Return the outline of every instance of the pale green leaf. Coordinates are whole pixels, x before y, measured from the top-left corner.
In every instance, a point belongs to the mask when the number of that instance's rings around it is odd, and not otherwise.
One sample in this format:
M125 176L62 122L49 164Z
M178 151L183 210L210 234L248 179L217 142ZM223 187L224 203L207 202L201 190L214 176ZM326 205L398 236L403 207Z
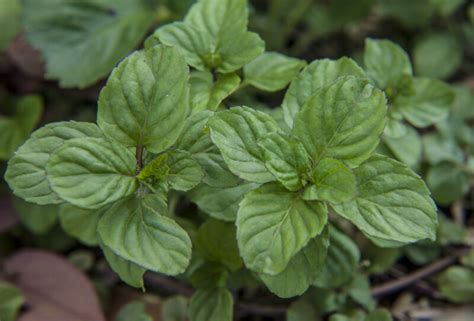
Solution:
M35 131L28 140L15 154L9 161L7 170L5 174L5 178L14 194L23 199L29 202L33 202L41 205L62 203L62 201L56 193L51 188L46 176L46 166L51 154L57 149L63 145L65 141L75 138L88 137L94 137L99 138L103 136L99 128L95 125L91 123L69 121L71 122L65 122L51 123Z
M168 160L169 172L166 179L172 189L183 191L187 191L193 188L200 183L204 175L204 174L199 164L196 160L191 157L191 154L184 151L179 150L175 150L168 153Z
M22 143L23 143L40 120L43 110L43 103L41 97L33 95L23 97L16 102L14 110L14 115L8 117L0 115L0 130L2 134L0 137L0 160L8 160Z
M234 224L213 219L209 219L200 226L196 238L197 249L204 258L212 262L217 262L222 264L231 270L238 270L243 264L241 257L240 259L236 238L236 229Z
M329 235L327 227L320 235L310 240L306 246L291 259L284 271L274 276L264 274L260 274L260 277L270 291L280 297L285 298L293 297L303 294L313 283L321 272L324 267L329 243Z
M391 137L388 135L383 135L383 141L390 151L397 159L406 164L412 168L416 168L419 164L422 158L423 146L421 137L415 129L409 126L406 126L406 130L404 134L398 137Z
M23 200L18 198L14 198L13 203L17 214L23 224L31 231L36 234L44 234L50 230L56 223L58 218L59 212L59 205L38 205L33 203L29 203Z
M468 252L469 253L461 258L461 263L465 266L470 268L474 268L474 249L472 249Z
M219 75L216 81L214 82L212 73L207 71L195 71L191 73L190 82L190 104L192 112L198 112L204 110L216 111L222 101L236 91L240 84L240 78L236 73L231 73Z
M310 159L303 145L295 138L278 133L270 133L258 142L263 151L264 163L266 167L281 184L291 191L295 191L303 187L308 179L311 163Z
M375 309L375 301L371 293L370 283L368 277L364 275L359 274L354 277L349 285L348 284L347 290L348 294L352 300L365 308L369 311Z
M303 60L293 58L274 52L266 52L255 59L244 67L244 79L245 83L249 84L259 89L270 92L278 91L284 88L297 76L299 72L307 63Z
M264 157L263 152L257 142L268 133L277 132L278 126L274 120L267 114L252 109L248 107L234 107L229 110L217 113L209 119L209 126L211 130L211 139L221 152L224 159L232 172L238 176L249 181L259 183L264 183L274 180L273 176L266 168L263 161Z
M438 281L438 285L442 294L452 301L456 303L468 303L474 301L474 270L467 268L458 266L454 266L445 271L439 276Z
M2 321L15 321L22 305L24 304L24 299L23 295L19 289L12 285L6 282L0 281L0 317Z
M453 202L462 198L470 190L470 178L467 172L457 164L446 162L442 162L431 167L428 171L426 177L426 181L433 194L434 199L441 205L448 205Z
M180 295L176 295L166 299L161 306L161 321L186 321L188 312L188 298Z
M449 110L452 105L454 97L453 92L448 85L438 80L425 78L414 78L414 95L408 96L397 96L393 107L407 120L416 127L422 128L427 127L445 118L448 114Z
M463 50L461 45L455 35L448 32L430 34L420 39L415 45L413 53L414 64L417 75L425 77L445 79L451 76L461 65L463 58Z
M198 112L192 115L186 119L181 135L178 139L176 146L179 149L187 151L192 154L203 153L207 152L213 148L212 141L210 140L209 131L207 124L209 119L214 113L206 110Z
M217 287L225 287L229 276L229 272L226 267L218 263L210 262L205 262L202 264L192 273L191 278L191 282L194 287L198 289L214 289Z
M327 209L324 203L313 201L304 201L299 194L290 192L278 184L272 183L263 186L247 194L241 203L237 218L237 235L240 253L247 267L256 272L273 275L279 274L285 269L292 258L313 238L320 234L327 222Z
M3 0L0 4L0 27L2 31L0 34L0 52L7 48L18 32L21 26L21 22L20 17L22 9L20 0Z
M142 199L129 199L116 203L104 213L99 222L98 231L101 241L117 255L122 258L146 269L169 275L174 275L183 273L190 261L191 253L191 242L187 233L172 219L167 216L167 207L164 203L158 208L156 204L156 196L151 195ZM148 201L153 201L154 206L147 205ZM150 196L153 200L147 200Z
M191 298L189 309L189 321L233 321L233 298L231 293L225 288L217 288L215 289L200 289L195 292Z
M134 154L122 146L106 139L86 137L68 140L60 147L53 152L47 164L46 168L51 188L65 201L79 207L87 209L96 209L130 195L134 193L138 186L138 182L134 175L136 162Z
M409 57L405 51L398 45L388 40L367 39L365 43L364 58L364 65L368 76L375 85L379 88L384 89L390 86L396 87L406 74L407 75L412 76L412 69Z
M118 255L113 252L110 248L105 245L101 243L100 245L104 254L104 255L112 270L117 273L122 281L131 286L136 288L140 288L144 289L144 284L143 277L146 270L140 266L128 260L124 259Z
M365 320L366 321L393 321L393 319L389 311L383 308L379 308L375 310L370 312L367 316Z
M199 163L205 174L203 181L205 184L211 187L223 187L221 188L233 187L237 185L241 182L241 179L232 173L230 171L222 156L219 152L217 148L214 147L213 149L206 153L199 153L194 155L194 157Z
M247 31L248 15L247 1L243 0L200 0L190 9L183 22L178 22L161 27L153 35L164 44L175 46L181 50L190 65L200 70L215 69L221 73L228 73L239 69L264 52L264 43L257 34Z
M145 308L146 308L145 303L138 301L133 301L129 303L122 307L119 311L115 320L118 321L153 321L152 317L146 313Z
M384 273L393 266L401 255L400 249L396 248L385 248L377 246L372 242L368 242L364 247L362 252L364 255L364 259L368 264L368 272L378 274Z
M204 184L200 185L191 191L189 194L190 199L204 212L217 219L228 221L234 221L236 217L239 207L239 203L248 192L258 187L258 184L245 182L237 182L237 184L226 187L219 186L215 187Z
M356 178L352 172L344 163L334 159L326 158L320 161L314 169L312 174L313 184L304 191L303 198L307 200L316 200L325 201L336 204L348 201L356 194Z
M99 97L97 123L106 135L129 147L145 146L149 152L159 153L174 144L179 136L188 112L188 67L183 58L176 49L160 45L143 51L138 51L129 56L113 71Z
M464 155L463 151L457 143L452 137L446 137L437 132L424 135L422 140L424 149L425 156L427 161L432 165L445 161L461 164L464 160Z
M351 221L365 234L371 237L389 241L394 241L402 243L409 243L428 238L434 240L436 236L437 219L436 208L430 197L429 190L419 176L403 164L384 156L374 155L354 170L357 180L358 192L355 198L351 201L333 206L336 212L340 215Z
M309 321L309 320L313 321L317 320L317 314L315 309L311 303L307 301L303 300L298 300L291 303L286 313L286 320L289 321Z
M99 244L99 241L97 237L97 228L99 220L105 209L98 209L90 210L82 209L66 203L60 206L59 215L60 224L65 232L81 241L83 243L90 246L95 246Z
M332 60L326 59L316 60L306 67L299 75L296 79L292 81L288 90L285 95L284 100L282 105L284 113L284 118L289 128L293 128L293 121L297 113L309 99L312 96L320 89L329 86L340 77L352 75L364 79L366 78L364 71L351 59L343 57L337 60Z
M331 225L329 231L330 235L329 246L325 264L323 270L319 274L314 284L319 287L326 288L337 288L351 281L353 274L358 266L360 258L360 252L356 244L352 240L352 239Z
M337 80L331 85L318 91L313 95L296 116L294 124L293 132L302 142L312 159L317 163L324 158L332 158L344 161L350 166L357 166L369 157L377 146L385 124L386 100L384 93L356 77L344 77Z
M154 19L153 10L141 0L90 0L86 2L65 0L49 0L41 3L35 0L23 0L24 14L23 18L27 38L32 45L39 49L46 61L47 78L60 80L60 85L64 87L85 87L94 83L101 78L107 75L117 62L126 56L133 48L137 46L147 31Z

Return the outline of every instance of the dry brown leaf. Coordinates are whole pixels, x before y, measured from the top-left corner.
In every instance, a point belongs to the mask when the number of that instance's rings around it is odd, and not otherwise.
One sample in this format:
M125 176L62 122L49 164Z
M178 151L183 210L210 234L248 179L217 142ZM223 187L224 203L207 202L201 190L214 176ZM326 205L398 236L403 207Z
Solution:
M95 289L85 274L63 258L53 253L41 250L24 249L18 252L4 262L5 272L13 277L15 283L24 293L26 304L26 310L17 321L105 321Z

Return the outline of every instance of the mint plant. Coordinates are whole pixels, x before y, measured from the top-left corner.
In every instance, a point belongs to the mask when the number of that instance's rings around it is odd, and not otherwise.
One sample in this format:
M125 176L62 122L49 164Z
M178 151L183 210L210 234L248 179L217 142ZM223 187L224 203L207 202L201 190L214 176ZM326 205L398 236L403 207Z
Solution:
M438 221L436 207L424 182L410 167L417 168L422 152L407 152L406 137L422 142L415 128L426 128L445 118L454 99L453 91L440 80L414 77L408 56L400 47L386 40L367 40L363 68L350 58L316 60L309 62L265 50L265 44L259 35L248 30L248 8L245 0L200 0L195 3L182 21L161 26L146 40L144 48L129 55L114 68L99 96L96 122L67 121L50 123L34 131L9 160L5 178L14 194L26 202L53 208L50 223L58 219L66 232L89 246L99 246L112 269L130 286L144 288L144 272L149 271L178 277L195 287L188 310L191 321L233 320L233 290L244 286L243 275L283 299L309 294L313 291L339 297L341 310L346 302L353 302L369 311L361 314L361 320L391 320L386 311L375 310L367 277L360 268L361 253L344 226L355 226L367 239L381 247L394 248L426 239L435 240ZM32 27L51 22L47 6L41 9L40 16L26 14L32 42L45 51L49 76L60 79L64 86L84 86L98 79L140 39L152 22L145 5L136 7L121 1L114 5L113 16L93 1L90 7L90 25L98 24L104 31L86 39L104 44L89 52L87 42L80 48L48 43L49 32ZM246 88L270 94L288 87L280 106L272 111L237 102L241 91ZM178 210L179 202L193 202L199 210L189 213ZM91 71L81 67L99 56L101 68ZM117 35L121 29L127 29L127 42L119 42ZM71 14L79 12L76 4L62 4ZM73 59L75 73L61 74ZM36 124L37 118L25 127L29 133ZM143 314L143 306L132 307L139 315ZM331 320L344 320L343 314L333 316ZM52 59L57 54L66 59ZM48 223L37 231L47 230ZM109 48L103 56L101 48ZM336 293L342 287L346 293Z

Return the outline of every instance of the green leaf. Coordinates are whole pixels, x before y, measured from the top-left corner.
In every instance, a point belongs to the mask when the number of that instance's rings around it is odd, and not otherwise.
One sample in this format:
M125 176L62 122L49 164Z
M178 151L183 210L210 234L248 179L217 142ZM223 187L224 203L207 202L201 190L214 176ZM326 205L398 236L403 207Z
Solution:
M285 269L292 258L313 238L320 234L327 222L327 209L324 203L313 201L304 201L299 194L290 192L276 183L270 183L263 186L251 192L247 193L240 205L237 217L237 236L240 252L246 266L255 272L273 275L279 274Z
M14 198L13 203L17 214L23 224L31 231L36 234L44 234L50 230L57 222L59 209L58 205L38 205L33 203L29 203L23 200L18 198Z
M464 155L463 151L457 144L455 140L451 137L446 137L437 132L423 135L423 145L426 159L430 164L434 165L444 161L460 164L464 161Z
M112 73L100 94L98 105L97 123L106 135L129 147L145 146L149 152L159 153L175 143L179 136L188 112L188 66L176 49L160 45L146 50L136 52L126 58Z
M68 140L60 147L54 151L49 160L46 167L51 188L65 201L79 207L87 209L96 209L130 195L136 191L138 183L135 177L135 165L136 161L133 153L122 146L106 139L86 137Z
M229 277L229 271L222 265L218 263L209 262L205 262L194 271L191 276L191 282L194 287L198 289L214 289L217 287L225 287Z
M276 179L288 189L292 191L295 191L303 187L307 180L308 179L311 162L309 157L303 145L295 138L274 132L267 135L257 143L263 149L264 162L265 166Z
M140 172L137 177L140 181L151 186L153 186L157 183L164 180L168 176L170 169L168 163L169 153L164 153L159 155L147 164Z
M236 232L235 225L233 224L213 219L208 219L205 223L200 226L196 237L197 249L204 258L209 261L222 263L225 266L231 270L238 270L243 264L241 257L240 259L236 238Z
M285 95L282 105L284 113L284 118L289 128L293 128L293 121L297 113L314 94L320 89L329 86L340 77L352 75L364 79L366 78L364 71L351 59L346 57L336 60L323 59L314 61L303 70L296 79L292 81L288 90Z
M441 255L441 249L439 245L434 242L423 240L423 241L408 245L403 248L403 253L413 264L421 266L428 264L432 262Z
M205 184L211 187L216 187L229 188L234 187L240 183L241 179L232 173L229 169L218 149L215 146L213 149L205 153L199 153L194 155L194 157L199 163L205 174L203 181Z
M304 191L303 198L307 200L316 200L325 201L336 204L348 201L356 194L356 178L352 172L344 163L334 159L326 158L321 160L315 168L312 176L313 184Z
M190 102L192 113L204 110L208 110L215 111L219 107L223 100L229 96L235 91L237 90L240 84L240 77L234 73L223 74L219 76L215 82L214 82L212 73L207 71L195 71L191 73L190 82Z
M377 146L384 127L386 107L386 99L384 93L356 77L344 77L337 80L331 85L316 92L308 101L296 116L294 124L293 132L302 142L312 159L317 163L324 158L332 158L344 161L350 166L357 166L369 157Z
M375 310L370 312L367 316L365 320L366 321L393 321L393 319L389 311L385 309L381 308Z
M330 237L329 246L325 265L321 273L319 273L314 285L324 288L337 288L349 282L358 266L360 258L360 253L356 244L347 236L342 232L331 225L329 229Z
M440 290L442 294L452 301L456 303L468 303L474 301L474 270L467 268L458 266L454 266L443 272L438 279L438 285Z
M366 235L380 239L405 243L409 243L428 238L434 240L436 236L437 218L436 208L432 200L428 189L420 177L403 164L384 156L374 155L353 171L357 179L358 193L354 199L345 203L332 206L338 214L351 221Z
M22 143L23 143L40 120L43 110L43 103L41 97L34 95L29 95L18 100L15 105L13 117L7 117L0 115L0 131L3 133L0 137L0 160L8 160Z
M264 52L264 43L257 34L247 31L248 17L247 1L243 0L201 0L192 6L183 22L178 22L161 27L155 32L154 37L158 38L163 44L175 46L182 51L188 63L199 70L214 69L221 73L229 73L239 69Z
M186 321L188 312L188 297L177 295L172 297L168 298L162 303L161 308L161 321Z
M173 220L166 216L167 206L164 202L157 208L158 196L150 195L142 200L133 198L116 203L104 213L99 222L98 231L101 241L117 255L146 269L169 275L175 275L183 273L190 261L191 253L191 242L187 233ZM148 204L153 201L153 208Z
M297 76L299 72L307 63L303 60L293 58L274 52L266 52L255 59L244 67L244 78L245 82L261 90L271 92L277 91L283 89Z
M416 168L419 164L421 160L422 156L423 149L422 140L420 136L416 130L410 126L406 126L406 130L405 133L398 137L391 137L388 135L383 135L383 141L390 151L397 159L406 164L412 168Z
M210 139L209 130L207 126L209 118L215 113L206 110L204 111L196 112L186 119L183 129L180 136L177 141L176 148L190 152L192 154L203 153L207 152L213 148L212 142Z
M364 65L368 76L375 85L379 88L384 89L390 86L393 87L398 85L405 75L412 76L412 69L409 57L405 51L398 45L388 40L383 40L367 39L365 43L364 60Z
M176 190L183 191L187 191L193 188L200 183L204 175L204 174L198 162L187 152L179 150L175 150L168 153L169 156L168 160L169 172L166 178L171 188Z
M375 301L371 293L370 283L368 277L364 275L356 275L352 280L348 287L347 291L352 300L359 304L368 310L373 310L375 307Z
M152 317L146 313L145 308L145 303L138 301L132 301L121 308L116 317L116 321L153 321Z
M291 303L286 313L286 321L300 321L317 320L317 314L314 308L311 303L304 300L298 300Z
M233 321L233 299L231 293L225 288L217 288L215 289L199 289L192 295L189 308L189 317L190 321Z
M2 31L0 35L0 52L7 48L18 32L21 26L21 14L22 8L21 4L19 0L5 0L0 3L0 27Z
M103 136L99 128L95 125L91 123L69 121L71 122L65 122L51 123L35 131L28 140L15 154L9 161L7 170L5 174L5 178L14 194L27 201L42 205L49 204L57 204L62 202L58 195L52 190L46 176L46 166L51 154L57 149L63 145L65 141L75 138L88 137L95 137L99 138Z
M35 0L27 0L23 2L24 8L24 22L27 38L32 45L39 49L46 61L47 79L60 79L60 85L64 87L87 87L108 74L112 68L134 48L138 45L155 18L152 10L143 1L135 0L89 0L85 3L66 0L51 0L40 3Z
M460 166L449 162L443 162L433 166L429 169L426 177L426 181L433 194L433 196L440 205L448 205L453 202L462 198L470 190L470 177Z
M100 243L104 255L112 270L118 274L121 280L130 286L138 288L144 289L144 284L143 277L146 270L140 266L128 260L124 259L118 255L114 253L111 249L104 244Z
M20 309L24 302L24 298L20 290L14 286L8 283L0 281L0 317L2 321L14 321L17 319L17 315Z
M101 216L106 208L90 210L82 209L66 203L60 206L59 214L59 218L61 226L65 232L81 241L83 243L90 246L95 246L99 244L99 241L97 235L97 227Z
M378 274L384 273L393 266L401 255L400 249L396 248L384 248L377 246L372 242L368 241L364 247L362 252L364 255L364 259L368 264L368 272Z
M329 235L327 227L320 235L310 240L306 246L292 258L283 272L273 276L260 273L260 277L270 291L280 297L285 298L293 297L303 294L313 283L321 272L324 267L329 243Z
M250 191L258 187L260 185L253 183L242 182L233 186L225 187L215 187L204 184L201 184L189 193L190 199L204 212L217 219L228 221L234 221L237 215L239 204L245 195Z
M474 268L474 249L472 249L468 252L469 253L461 258L461 262L464 266L472 268Z
M461 45L455 35L448 32L430 34L420 39L414 47L413 56L415 68L417 75L430 78L437 78L444 79L450 77L461 65L463 58L463 50Z
M438 80L425 78L414 78L414 82L413 82L415 94L411 96L398 96L394 102L393 108L402 115L407 120L416 127L422 128L427 127L445 118L446 117L453 102L454 96L453 92L448 85Z
M263 152L258 145L258 141L264 137L267 133L277 132L278 126L274 120L267 114L252 109L248 107L234 107L229 110L217 113L209 119L209 126L211 130L211 138L213 142L220 150L225 161L233 173L242 178L249 181L259 183L265 183L274 180L273 176L266 168L263 161L264 159Z
M420 0L416 1L408 0L386 0L379 2L380 8L379 7L380 12L383 16L387 16L395 18L400 22L406 27L411 29L425 26L430 20L434 13L434 8L429 4L430 0Z

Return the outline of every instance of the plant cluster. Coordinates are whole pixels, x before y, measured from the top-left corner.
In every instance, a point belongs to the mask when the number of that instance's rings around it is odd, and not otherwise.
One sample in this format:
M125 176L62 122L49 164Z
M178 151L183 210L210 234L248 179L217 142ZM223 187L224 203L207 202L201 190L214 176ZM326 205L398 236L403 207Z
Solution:
M28 41L45 55L47 78L58 79L61 86L85 88L111 72L98 97L96 121L52 121L36 129L43 112L43 101L33 94L11 102L11 111L0 119L0 159L9 160L3 177L15 196L14 204L22 221L33 233L47 233L58 221L65 232L87 246L100 247L111 269L129 286L145 289L144 274L148 271L174 277L195 288L188 305L180 297L171 302L173 307L183 307L191 321L233 321L234 303L240 290L265 288L279 298L295 298L288 309L287 320L308 320L328 314L331 321L355 320L392 321L389 311L377 307L370 291L369 274L385 272L403 253L417 264L425 264L440 255L440 247L464 243L464 230L439 213L433 199L442 207L461 199L470 191L474 175L473 93L463 86L453 86L441 80L454 73L456 62L432 72L424 57L435 41L447 43L436 34L416 46L413 66L407 52L391 40L368 38L358 61L348 57L307 61L268 49L259 34L249 31L249 7L246 0L197 0L181 20L159 26L144 42L144 48L126 55L140 43L158 15L173 21L189 8L187 3L164 2L157 12L155 1L47 1L23 0L23 21ZM375 1L361 1L351 14L342 15L342 0L325 4L301 0L295 2L278 0L271 3L270 14L260 17L258 5L252 12L256 26L286 23L279 38L267 35L269 47L282 50L294 27L301 23L307 30L287 52L297 52L315 37L329 34L366 16ZM473 287L459 295L460 284L474 281L473 251L439 278L440 290L455 303L474 299ZM426 23L435 16L452 14L463 2L426 0L429 10L423 11L423 19L411 19L403 10L419 8L411 1L385 1L380 10L387 16L400 16L403 24ZM0 316L13 321L22 302L19 290L7 282L0 282ZM134 303L126 306L116 320L147 319L143 304ZM0 42L0 48L5 48L20 28L12 21ZM9 0L0 6L14 16L22 12L17 1ZM269 108L258 100L258 93L278 103L276 108ZM458 33L471 34L473 25L465 24ZM308 19L307 14L316 12L321 19Z

